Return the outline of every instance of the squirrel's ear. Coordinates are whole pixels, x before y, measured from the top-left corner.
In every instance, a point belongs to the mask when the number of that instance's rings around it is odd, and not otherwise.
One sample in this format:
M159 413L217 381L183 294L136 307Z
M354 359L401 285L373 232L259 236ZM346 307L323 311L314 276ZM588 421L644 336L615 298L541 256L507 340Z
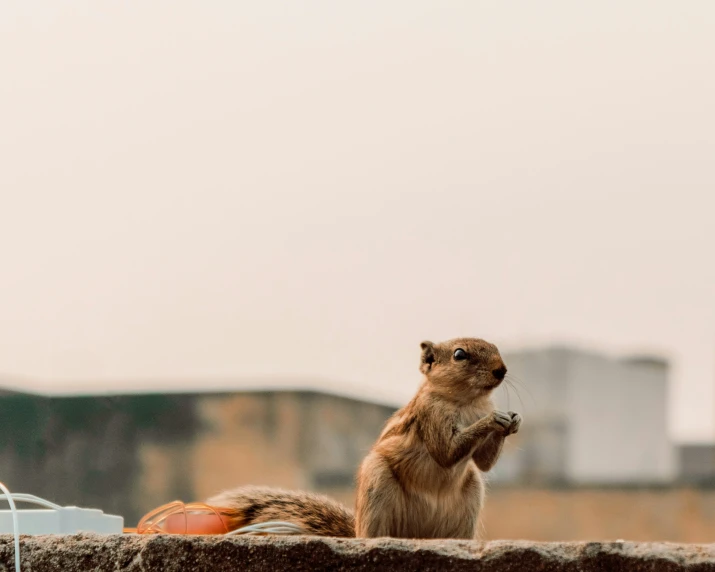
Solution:
M420 370L423 374L427 374L430 370L435 360L434 344L429 341L423 341L420 345L422 351L421 355L421 359Z

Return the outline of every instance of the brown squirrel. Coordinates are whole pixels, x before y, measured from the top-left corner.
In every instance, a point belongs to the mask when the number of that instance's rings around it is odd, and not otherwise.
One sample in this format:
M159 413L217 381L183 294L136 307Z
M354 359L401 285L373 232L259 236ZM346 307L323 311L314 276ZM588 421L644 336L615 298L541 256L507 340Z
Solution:
M244 487L223 493L208 500L208 504L229 508L232 529L272 520L288 521L299 525L307 534L344 537L460 538L469 539L477 537L478 517L484 502L484 488L481 472L489 471L497 460L506 437L518 431L522 418L516 413L495 411L489 394L504 380L507 370L497 348L484 340L472 338L458 338L438 344L423 342L420 368L424 379L415 397L388 420L379 438L359 468L357 480L357 498L355 515L338 503L322 495L261 487Z

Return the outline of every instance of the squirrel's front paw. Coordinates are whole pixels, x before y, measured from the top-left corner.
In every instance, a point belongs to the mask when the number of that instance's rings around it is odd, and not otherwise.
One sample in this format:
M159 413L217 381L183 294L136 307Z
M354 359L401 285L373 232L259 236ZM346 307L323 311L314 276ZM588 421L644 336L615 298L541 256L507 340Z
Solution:
M498 410L494 410L491 414L491 422L492 428L496 431L505 435L509 434L510 429L512 424L512 416L511 412L506 413Z
M492 426L494 430L506 436L517 433L521 423L521 417L518 413L512 412L505 412L494 410L491 415L492 419Z
M520 427L522 420L521 416L515 412L508 412L511 421L506 434L509 435L517 433Z

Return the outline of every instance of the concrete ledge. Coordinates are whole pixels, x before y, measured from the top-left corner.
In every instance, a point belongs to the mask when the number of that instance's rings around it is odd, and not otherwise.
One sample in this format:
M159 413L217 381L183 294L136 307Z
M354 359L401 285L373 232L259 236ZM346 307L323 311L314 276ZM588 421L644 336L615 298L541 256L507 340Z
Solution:
M272 572L287 570L294 572L328 570L391 571L416 570L427 571L440 570L481 572L502 571L538 571L601 572L611 570L624 572L639 571L673 572L680 571L715 571L715 545L687 545L656 543L541 543L505 541L481 542L453 541L411 541L392 539L325 539L313 537L264 537L242 538L119 535L110 536L83 535L23 537L21 549L23 572L42 572L124 571L133 572L224 572L251 571ZM14 571L12 537L4 535L0 537L0 571Z

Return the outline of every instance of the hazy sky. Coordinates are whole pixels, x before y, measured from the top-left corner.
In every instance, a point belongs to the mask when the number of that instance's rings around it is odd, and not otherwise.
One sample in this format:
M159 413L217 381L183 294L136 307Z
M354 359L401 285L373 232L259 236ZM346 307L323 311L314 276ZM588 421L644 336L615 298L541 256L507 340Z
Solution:
M682 440L712 438L715 434L715 9L713 1L437 1L77 2L3 2L0 15L0 370L7 380L37 389L166 387L184 379L191 387L217 385L232 379L318 379L350 385L366 395L410 395L418 382L419 341L465 335L485 337L507 349L550 342L572 342L606 351L656 350L674 358L671 434Z

